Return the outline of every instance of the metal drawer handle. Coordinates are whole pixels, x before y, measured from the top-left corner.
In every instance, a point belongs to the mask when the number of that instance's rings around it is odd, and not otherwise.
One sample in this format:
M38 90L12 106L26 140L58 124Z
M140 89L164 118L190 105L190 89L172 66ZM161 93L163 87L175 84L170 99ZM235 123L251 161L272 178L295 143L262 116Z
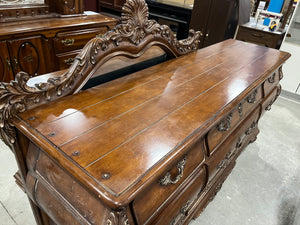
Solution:
M73 58L69 58L65 60L64 59L64 63L70 66L71 64L72 66L72 62L73 63L75 59Z
M229 130L231 128L231 124L232 116L233 116L231 112L226 118L227 119L225 119L219 124L218 125L218 131L224 131L224 132Z
M261 38L263 37L263 35L254 33L252 33L253 36Z
M253 134L253 132L255 129L257 125L257 124L254 120L251 125L246 131L245 133L246 135L250 135L252 132Z
M167 172L165 176L161 179L160 178L159 183L163 186L165 186L171 184L175 184L180 181L183 176L184 167L186 163L186 155L180 162L179 161L177 165L178 173L178 174L173 181L171 178L171 176L170 172Z
M7 70L10 71L11 69L11 63L9 59L8 60L8 56L5 61L6 61L7 66Z
M254 92L250 94L247 98L247 102L250 103L255 103L256 102L257 90L254 91Z
M273 75L268 78L268 82L270 83L274 83L275 81L275 74L276 76L275 72Z
M66 46L72 46L74 44L75 40L73 39L64 39L66 40L62 40L61 43Z

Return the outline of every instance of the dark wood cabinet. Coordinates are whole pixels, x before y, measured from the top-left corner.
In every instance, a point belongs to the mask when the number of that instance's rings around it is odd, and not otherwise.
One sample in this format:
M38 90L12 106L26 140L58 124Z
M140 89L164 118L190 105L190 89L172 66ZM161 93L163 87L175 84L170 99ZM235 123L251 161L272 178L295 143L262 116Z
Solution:
M94 14L77 17L63 18L47 18L28 22L28 21L0 23L0 67L1 81L10 82L18 72L23 71L27 73L31 76L39 75L68 68L72 63L75 57L89 40L95 37L104 34L116 24L116 20L99 14L93 13Z
M102 11L102 7L107 8L114 10L118 12L121 12L123 6L125 2L125 0L99 0L99 10Z
M229 38L233 38L237 24L238 14L238 0L195 0L194 5L192 13L190 25L190 29L198 30L203 33L199 47L205 47Z
M5 41L1 41L0 44L0 81L3 82L8 82L13 79L12 63L11 62L7 46L7 44Z
M21 71L27 72L30 76L35 76L39 74L43 74L53 70L47 61L51 57L49 51L48 39L44 38L41 36L34 36L32 37L22 38L18 39L8 40L8 47L10 54L10 59L14 73L15 74Z

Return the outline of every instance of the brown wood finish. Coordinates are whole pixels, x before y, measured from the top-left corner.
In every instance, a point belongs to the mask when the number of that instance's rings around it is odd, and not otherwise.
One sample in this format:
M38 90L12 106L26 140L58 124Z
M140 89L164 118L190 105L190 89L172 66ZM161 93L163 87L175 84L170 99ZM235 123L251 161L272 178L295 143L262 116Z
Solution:
M27 73L31 76L39 75L68 68L73 62L75 57L88 41L92 38L105 33L116 24L116 20L99 14L77 17L63 18L54 18L42 19L30 22L26 21L16 22L0 23L0 35L2 56L0 73L3 78L7 82L15 77L18 72L22 71ZM49 60L54 63L48 63Z
M285 34L285 30L283 31L278 31L274 32L257 29L247 24L239 26L236 38L238 40L240 40L265 46L267 47L279 49L280 47Z
M282 78L282 64L290 57L288 53L231 39L197 51L198 33L186 40L177 41L169 29L147 20L147 8L143 0L135 0L126 2L122 23L102 37L91 40L67 71L45 75L49 81L42 81L38 76L28 81L27 75L20 73L12 84L2 83L0 87L1 117L1 137L17 155L17 159L20 169L20 181L31 201L39 225L52 224L163 224L187 224L199 214L220 189L225 179L231 171L238 156L249 143L255 141L258 131L258 121L265 111L270 109L280 92L279 82ZM104 84L79 92L81 87L105 61L119 55L138 57L153 45L157 45L175 58L163 63ZM40 84L34 88L33 80Z

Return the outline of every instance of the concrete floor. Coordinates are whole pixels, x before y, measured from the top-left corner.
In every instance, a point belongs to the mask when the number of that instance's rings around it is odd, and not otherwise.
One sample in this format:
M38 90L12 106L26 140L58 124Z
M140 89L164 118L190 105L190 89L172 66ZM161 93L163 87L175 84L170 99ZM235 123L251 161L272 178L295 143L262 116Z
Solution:
M238 159L237 164L231 174L223 185L222 189L197 220L191 222L191 225L300 225L300 104L288 100L280 97L274 104L271 111L265 114L259 123L260 133L256 142L248 146ZM13 175L17 169L13 156L2 142L0 145L0 187L0 225L35 225L29 204L25 195L17 186L14 182Z

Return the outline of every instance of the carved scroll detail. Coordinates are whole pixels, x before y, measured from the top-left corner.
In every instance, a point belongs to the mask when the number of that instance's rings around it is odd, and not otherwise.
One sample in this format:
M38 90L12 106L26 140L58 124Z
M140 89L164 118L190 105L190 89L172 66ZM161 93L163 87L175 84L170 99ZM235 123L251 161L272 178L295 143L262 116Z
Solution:
M101 37L97 37L89 41L78 56L75 59L69 70L59 77L49 78L46 82L38 83L33 86L28 86L27 81L31 78L27 73L23 72L18 73L14 81L10 83L0 83L0 126L1 128L0 137L8 146L16 141L16 133L11 121L16 114L45 103L62 97L63 96L70 95L78 92L100 66L107 61L115 56L122 55L130 57L138 57L144 53L150 46L157 45L164 49L167 53L173 57L177 57L191 52L197 50L200 36L200 32L195 32L191 30L188 38L183 40L177 40L174 34L168 26L164 25L159 25L155 20L148 20L149 13L147 5L144 0L127 0L123 8L121 23Z

